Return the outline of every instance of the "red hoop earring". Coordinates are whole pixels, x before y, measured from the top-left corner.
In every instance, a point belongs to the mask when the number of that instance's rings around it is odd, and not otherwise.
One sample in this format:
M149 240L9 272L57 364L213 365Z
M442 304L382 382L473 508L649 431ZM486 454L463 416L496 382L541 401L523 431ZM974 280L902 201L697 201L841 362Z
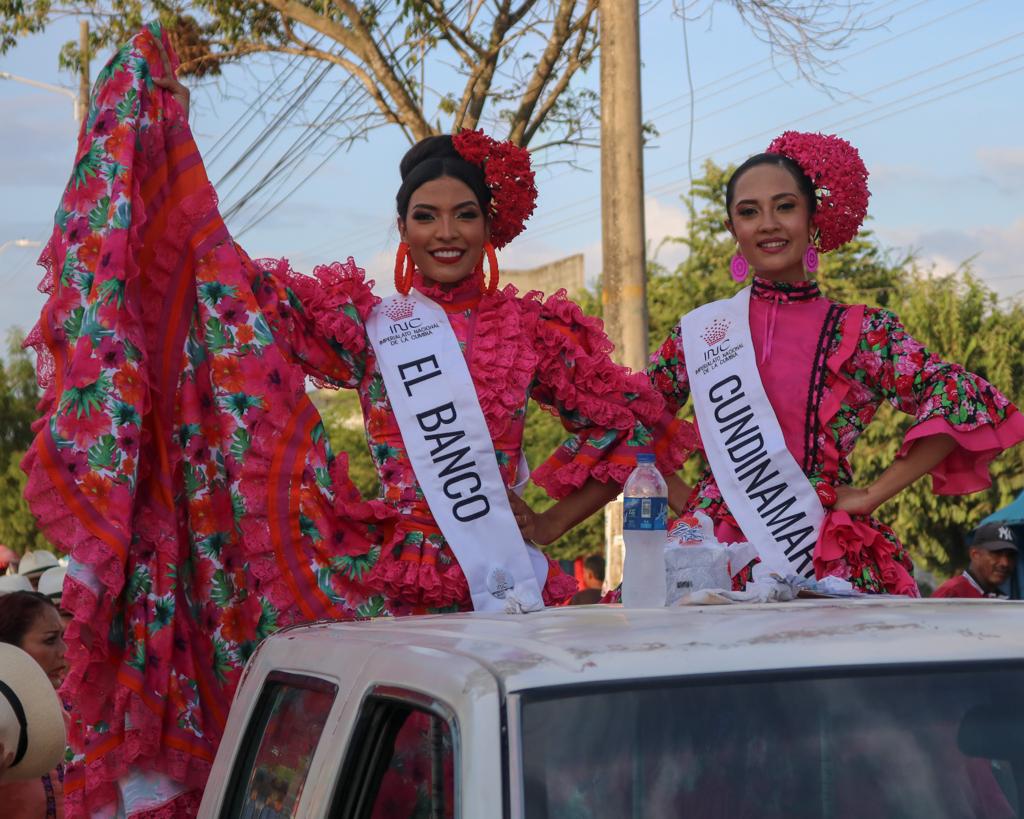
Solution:
M496 292L499 276L499 265L494 247L491 242L485 242L483 249L483 254L480 259L479 266L481 280L483 276L483 257L486 256L489 273L487 283L485 289L485 293L490 295Z
M414 270L414 265L409 245L404 241L399 244L397 251L394 272L394 280L396 290L403 295L408 295L412 286Z

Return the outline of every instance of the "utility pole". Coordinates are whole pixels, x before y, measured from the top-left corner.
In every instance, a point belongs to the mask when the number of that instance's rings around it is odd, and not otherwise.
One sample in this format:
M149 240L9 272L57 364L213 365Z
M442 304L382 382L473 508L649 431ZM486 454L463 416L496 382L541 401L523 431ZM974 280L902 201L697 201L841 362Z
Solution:
M90 57L89 34L89 22L83 19L80 23L80 77L76 119L80 122L84 121L88 112L91 82L90 81Z
M604 0L600 5L601 183L602 231L602 297L605 326L615 349L613 354L616 360L638 372L646 366L648 319L646 296L646 273L638 0ZM613 589L621 580L624 557L622 505L621 497L605 506L605 530L606 584Z
M615 359L637 372L646 366L648 318L646 299L646 272L639 34L639 12L637 0L612 0L600 3L601 181L603 280L602 297L605 326L615 347Z

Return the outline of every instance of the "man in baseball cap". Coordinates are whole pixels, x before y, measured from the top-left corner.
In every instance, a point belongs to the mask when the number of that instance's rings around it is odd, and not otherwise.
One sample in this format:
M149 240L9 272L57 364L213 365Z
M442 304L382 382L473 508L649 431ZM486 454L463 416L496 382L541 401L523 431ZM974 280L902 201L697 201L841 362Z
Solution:
M990 523L980 526L975 532L969 550L970 563L964 573L947 581L934 592L933 597L981 598L986 597L1005 597L1000 588L1011 576L1016 566L1018 547L1012 528L1008 524Z

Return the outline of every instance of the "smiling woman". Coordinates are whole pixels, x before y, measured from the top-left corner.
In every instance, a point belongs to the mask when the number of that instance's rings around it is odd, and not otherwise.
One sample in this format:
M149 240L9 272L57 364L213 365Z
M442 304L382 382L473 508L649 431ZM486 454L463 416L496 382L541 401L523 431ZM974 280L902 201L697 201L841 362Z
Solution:
M988 463L1005 449L1024 440L1024 418L1005 396L981 377L943 359L910 336L892 312L864 305L846 305L827 299L814 279L819 253L834 250L857 236L868 202L867 172L856 149L839 137L788 132L738 167L727 184L725 224L738 245L730 270L741 281L754 268L753 284L730 299L705 305L684 316L652 358L647 374L675 412L692 396L704 454L709 465L692 492L674 477L669 480L670 503L683 515L675 533L684 541L695 525L691 513L701 511L713 520L715 537L723 543L750 541L761 556L753 576L765 570L811 578L840 577L861 591L918 595L911 558L893 530L873 516L875 509L925 474L931 474L936 494L954 495L979 491L989 486ZM849 456L883 400L914 419L893 464L867 487L855 487ZM733 579L740 585L752 576L748 566ZM559 535L558 526L544 526L546 539ZM581 503L576 494L563 503L572 507ZM564 515L555 507L541 518Z
M62 603L75 615L69 626L70 675L65 688L76 710L70 743L82 754L68 770L68 815L85 816L121 810L129 817L194 815L243 666L269 632L295 622L486 608L528 610L570 598L577 583L521 539L507 493L531 478L522 456L526 404L532 397L587 443L564 447L531 477L547 487L618 486L658 425L662 462L679 461L694 441L689 426L672 418L649 381L612 363L602 326L560 292L548 297L499 287L495 251L521 232L536 195L528 152L477 133L432 137L413 147L402 160L396 217L403 240L396 266L400 295L382 303L351 258L299 276L284 259L251 260L231 238L187 123L188 92L173 76L174 58L155 25L121 48L100 74L70 179L43 260L49 299L32 335L45 392L37 436L26 458L27 500L49 538L72 556ZM334 455L305 387L308 376L321 385L356 389L382 491L378 498L362 499L349 478L345 453ZM622 445L623 457L598 463L599 443Z

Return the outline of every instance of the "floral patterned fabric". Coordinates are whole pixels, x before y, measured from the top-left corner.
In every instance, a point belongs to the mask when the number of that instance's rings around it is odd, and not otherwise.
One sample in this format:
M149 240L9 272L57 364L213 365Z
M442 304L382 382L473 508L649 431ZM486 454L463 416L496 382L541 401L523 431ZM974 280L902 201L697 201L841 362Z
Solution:
M932 471L935 492L942 494L975 492L989 485L987 465L998 453L1024 439L1024 419L1006 397L980 377L942 359L910 336L892 312L860 305L841 305L823 297L814 282L782 283L756 278L752 287L750 322L759 371L789 448L812 483L851 484L854 480L848 457L883 399L916 420L904 438L903 455L913 440L939 433L954 437L958 447ZM864 591L917 595L910 557L892 529L874 518L829 512L813 557L817 576L842 576ZM648 374L672 408L678 411L690 393L678 325L651 359ZM744 538L721 495L713 474L708 469L695 487L688 505L713 517L720 541L737 541Z
M118 51L100 74L50 241L42 257L48 300L27 342L35 347L44 395L35 440L22 465L29 477L25 496L48 538L72 556L63 602L74 615L67 634L70 671L62 694L75 706L69 734L76 753L64 784L68 817L107 812L118 799L127 815L194 815L243 665L262 638L287 623L470 607L465 580L429 513L411 471L363 330L363 321L377 299L352 261L318 269L315 279L294 274L283 261L252 261L231 239L178 103L151 82L163 69L155 41L165 34L151 26ZM537 293L518 298L513 289L481 298L474 281L450 292L424 291L443 302L465 350L505 478L516 481L526 401L530 395L558 414L569 429L632 449L641 448L666 409L645 378L612 365L601 328L560 293L543 303ZM371 447L384 487L381 499L363 500L347 476L347 456L332 454L319 416L304 390L307 374L326 384L359 388ZM589 466L566 448L539 471L538 480L566 487L586 481ZM550 602L567 599L577 585L552 567L544 596ZM630 464L593 469L603 479L624 479Z
M630 374L607 357L611 347L597 319L588 318L561 292L543 301L537 291L520 298L512 285L492 295L482 294L480 279L470 278L447 290L425 285L417 272L413 286L442 306L467 360L505 482L510 487L526 477L519 473L527 401L531 397L560 418L567 429L587 440L600 440L629 454L610 464L591 459L591 449L564 445L530 477L554 495L580 485L590 476L622 483L635 465L635 453L651 444L650 429L660 429L666 448L681 452L694 441L688 427L676 424L642 374ZM324 385L358 389L368 443L381 483L381 497L372 501L335 499L334 514L366 523L382 546L366 563L366 587L383 591L389 601L423 609L467 608L470 590L450 548L433 519L414 474L372 350L365 336L364 321L376 300L359 270L336 265L317 269L312 278L297 275L280 266L275 273L294 293L293 320L310 322L304 337L322 339L346 352L342 355L323 355L323 349L294 348L295 360ZM545 601L561 601L576 591L575 579L560 575L552 561ZM274 533L283 530L272 518L268 525L256 517L246 522L247 529Z

